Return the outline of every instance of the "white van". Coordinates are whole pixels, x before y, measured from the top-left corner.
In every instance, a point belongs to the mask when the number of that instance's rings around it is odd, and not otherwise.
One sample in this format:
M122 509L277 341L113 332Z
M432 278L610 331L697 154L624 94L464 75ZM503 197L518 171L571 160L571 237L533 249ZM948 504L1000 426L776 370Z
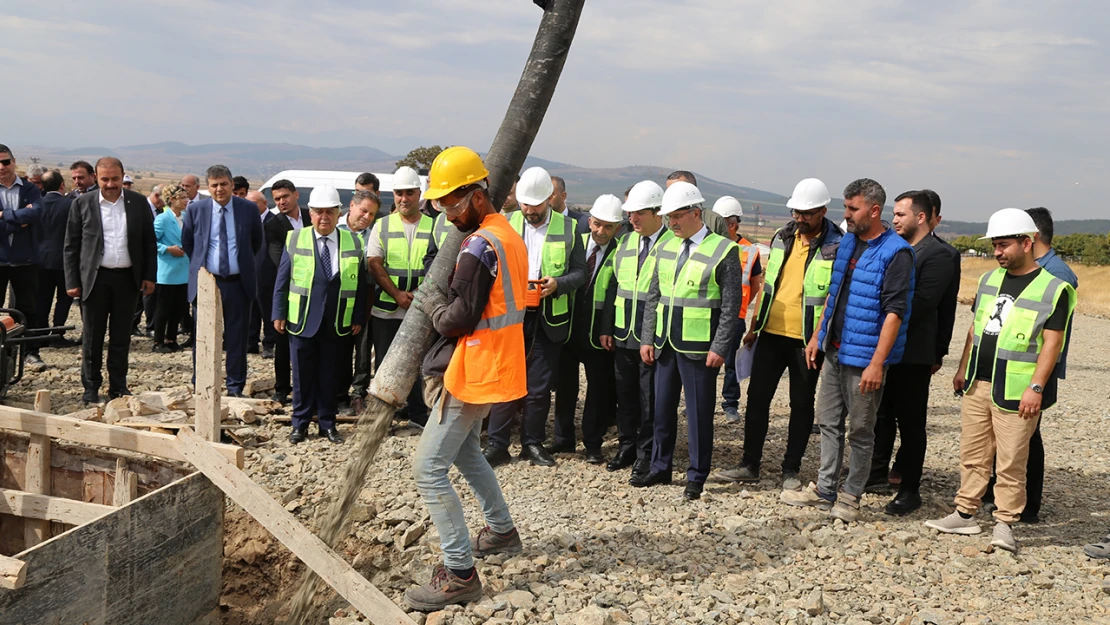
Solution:
M271 191L272 183L286 178L296 186L299 193L299 205L306 209L309 196L313 188L326 183L336 188L339 193L342 211L346 210L355 189L355 181L362 172L314 170L286 170L272 176L259 190L266 198L270 208L275 209ZM374 173L380 182L381 206L380 214L388 214L393 208L392 182L393 174ZM420 176L422 190L427 189L427 175Z

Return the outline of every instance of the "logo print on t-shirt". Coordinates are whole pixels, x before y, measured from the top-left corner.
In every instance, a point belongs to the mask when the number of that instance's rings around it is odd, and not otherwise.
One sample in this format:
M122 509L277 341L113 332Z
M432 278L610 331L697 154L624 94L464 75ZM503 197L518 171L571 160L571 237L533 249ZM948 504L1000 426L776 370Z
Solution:
M994 310L984 329L984 334L995 335L999 334L1001 328L1014 305L1014 299L1011 295L1003 293L999 295L995 302Z

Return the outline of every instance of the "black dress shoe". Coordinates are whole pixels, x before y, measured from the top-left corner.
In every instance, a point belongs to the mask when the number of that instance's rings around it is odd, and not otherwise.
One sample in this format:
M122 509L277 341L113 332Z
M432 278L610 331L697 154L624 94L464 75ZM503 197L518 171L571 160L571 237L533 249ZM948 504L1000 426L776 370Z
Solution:
M101 397L97 394L86 394L82 396L81 402L83 408L87 408L91 406L99 405L101 402Z
M598 465L605 464L605 457L601 451L602 450L586 450L586 462L590 464Z
M251 354L259 354L259 346L257 345L249 345L246 353Z
M295 444L305 441L307 438L307 427L302 428L294 428L289 438L290 443Z
M633 465L636 461L637 457L635 448L620 449L617 454L606 464L606 469L611 472L617 471Z
M530 460L532 465L549 467L557 465L554 459L543 446L537 443L524 445L520 456Z
M237 391L235 392L229 392L226 396L230 398L244 398L245 396L241 391Z
M165 343L155 343L152 348L151 351L155 353L166 354L174 353L175 350L169 345Z
M109 400L112 400L120 397L133 395L129 389L124 389L115 391L109 390L108 396Z
M700 499L703 489L703 484L700 483L688 482L685 488L683 495L684 499L688 501L692 501Z
M1039 515L1039 511L1031 511L1026 508L1019 516L1019 522L1026 524L1037 524L1041 522Z
M572 454L576 452L576 441L563 441L554 443L554 444L545 446L546 451L550 454L564 453L568 453Z
M332 443L336 444L340 444L344 442L344 439L335 427L320 431L320 437L325 438Z
M637 459L632 466L631 478L644 477L650 473L650 461L646 459L641 460Z
M270 347L263 347L261 355L262 359L274 359L274 349Z
M658 484L667 485L671 484L673 475L669 472L650 472L645 474L637 475L630 479L629 484L634 487L650 487Z
M284 406L289 404L289 398L287 393L280 392L276 392L272 395L271 400L280 404Z
M511 462L512 458L510 453L505 449L488 445L483 451L483 455L492 468Z
M898 493L896 497L885 506L884 511L887 515L903 516L911 513L921 507L922 501L918 492L906 490Z
M77 340L70 339L65 337L57 337L52 343L53 347L64 348L73 347L81 345L81 341Z

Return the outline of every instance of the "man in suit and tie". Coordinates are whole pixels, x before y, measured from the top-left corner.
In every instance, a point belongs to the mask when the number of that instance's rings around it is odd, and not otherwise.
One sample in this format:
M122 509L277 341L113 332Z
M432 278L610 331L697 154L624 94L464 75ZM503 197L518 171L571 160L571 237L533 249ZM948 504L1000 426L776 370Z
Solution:
M268 260L272 265L275 282L278 267L286 244L288 233L298 231L311 224L309 213L300 209L299 194L295 185L289 180L283 179L274 182L271 188L271 194L278 211L265 225L265 236ZM292 392L289 343L287 334L277 333L275 337L274 354L275 392L271 399L284 405L289 402L289 397ZM270 302L265 305L268 312L267 319L272 319L272 310L274 282L269 282L264 291L269 293Z
M84 193L74 201L69 212L63 255L67 294L82 301L83 325L81 378L84 389L82 400L85 405L99 403L99 389L103 381L101 369L105 332L110 329L107 365L109 378L108 395L110 400L128 394L127 379L131 321L140 293L149 294L155 287L157 256L152 217L145 196L122 188L123 166L119 158L103 157L96 163L97 191Z
M340 202L338 192L328 184L314 187L309 200L312 228L304 228L289 236L279 265L273 300L273 322L277 331L288 335L293 366L293 406L291 443L304 442L313 413L317 416L320 436L338 444L344 441L336 429L337 401L337 364L345 337L360 335L368 312L366 300L368 289L361 239L348 231L338 229Z
M591 464L602 464L606 462L601 450L606 421L616 412L614 356L611 339L606 346L601 343L601 336L611 337L612 331L602 320L608 314L604 309L608 287L613 278L612 252L617 248L613 240L624 218L621 199L606 193L594 202L588 218L589 233L580 235L586 253L587 283L576 292L573 304L574 316L570 339L560 357L573 363L568 376L560 378L555 407L555 443L546 449L551 453L574 453L576 449L574 419L579 386L578 363L585 365L588 385L582 419L582 436L586 451L586 461Z
M41 225L42 198L40 189L28 179L17 175L15 157L7 146L0 144L0 303L6 299L9 283L15 296L8 302L8 306L20 310L26 317L29 327L38 327L39 317L35 310L38 275L39 241ZM25 366L36 372L46 368L38 355L37 345L28 345Z
M38 271L39 275L36 310L42 327L49 325L53 327L65 325L73 300L66 292L63 257L66 229L73 198L66 195L64 176L57 170L52 170L43 174L43 183L46 193L43 199L42 223L41 260ZM58 335L52 345L62 347L72 347L81 343ZM55 307L51 323L49 315L52 303Z
M367 323L362 332L344 342L338 388L340 404L349 400L349 413L356 416L362 412L370 381L371 361L371 333ZM348 231L357 237L365 250L376 217L381 205L380 196L373 191L364 189L354 191L347 215L340 220L339 229ZM372 288L375 283L368 271L366 275L367 288ZM354 358L352 371L352 350Z
M272 359L274 355L274 347L277 333L270 320L271 312L273 287L276 277L276 266L269 258L269 248L266 236L267 223L274 218L274 214L269 211L268 202L265 196L259 191L249 191L244 198L258 206L260 222L263 230L263 244L254 257L257 286L257 294L252 304L251 315L249 324L250 342L247 353L258 353L259 335L261 331L261 354L264 359Z
M233 180L230 170L224 165L212 165L205 174L210 197L196 200L188 206L183 224L182 243L190 262L188 300L195 302L199 269L204 266L214 276L221 295L224 324L224 343L226 351L226 389L228 397L241 397L246 381L247 324L250 304L256 294L254 255L262 246L263 236L256 204L232 195Z

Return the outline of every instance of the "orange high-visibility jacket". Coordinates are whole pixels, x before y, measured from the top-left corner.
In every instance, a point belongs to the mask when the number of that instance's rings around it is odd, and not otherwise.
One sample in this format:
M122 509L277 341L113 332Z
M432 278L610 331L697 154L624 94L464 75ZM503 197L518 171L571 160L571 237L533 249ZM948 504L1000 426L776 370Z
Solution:
M740 262L742 269L742 300L739 314L739 318L745 319L748 311L751 297L751 273L753 269L755 261L759 258L759 251L757 246L753 244L741 235L739 242L737 242L740 248Z

